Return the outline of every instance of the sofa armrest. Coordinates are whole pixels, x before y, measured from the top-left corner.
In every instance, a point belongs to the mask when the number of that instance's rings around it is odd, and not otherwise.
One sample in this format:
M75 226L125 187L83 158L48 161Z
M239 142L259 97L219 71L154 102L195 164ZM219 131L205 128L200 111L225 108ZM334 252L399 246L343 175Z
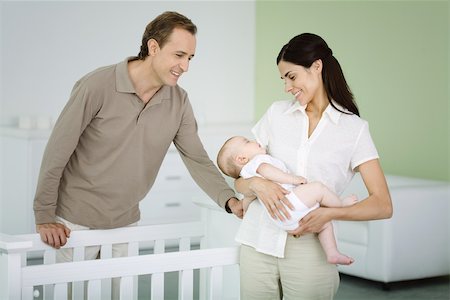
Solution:
M382 282L389 282L412 279L416 279L450 274L449 239L450 241L449 220L450 185L445 182L422 180L412 178L409 182L407 177L387 176L388 183L393 203L394 213L392 219L362 222L337 222L337 237L339 245L341 251L351 256L354 255L356 260L352 266L340 266L339 270L344 273ZM346 192L355 192L361 199L366 197L367 193L361 179L357 177Z

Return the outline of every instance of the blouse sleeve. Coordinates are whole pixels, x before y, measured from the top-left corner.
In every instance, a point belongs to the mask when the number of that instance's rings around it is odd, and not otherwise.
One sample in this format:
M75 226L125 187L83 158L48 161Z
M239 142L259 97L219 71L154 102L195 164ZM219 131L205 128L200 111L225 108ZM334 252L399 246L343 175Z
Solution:
M369 128L368 122L365 121L359 133L351 159L351 167L353 170L357 167L363 163L374 159L378 159L379 157L378 153L373 141L370 133Z

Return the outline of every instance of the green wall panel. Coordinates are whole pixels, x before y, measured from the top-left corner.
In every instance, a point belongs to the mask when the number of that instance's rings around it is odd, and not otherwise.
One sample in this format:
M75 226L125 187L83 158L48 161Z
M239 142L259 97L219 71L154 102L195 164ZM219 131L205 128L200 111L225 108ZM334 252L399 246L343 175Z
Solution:
M303 32L311 32L321 35L328 43L341 65L358 104L362 118L369 121L372 135L381 157L381 162L386 173L449 181L449 28L449 1L256 1L256 47L255 118L259 118L273 101L291 98L283 92L283 85L275 61L278 51L292 37Z

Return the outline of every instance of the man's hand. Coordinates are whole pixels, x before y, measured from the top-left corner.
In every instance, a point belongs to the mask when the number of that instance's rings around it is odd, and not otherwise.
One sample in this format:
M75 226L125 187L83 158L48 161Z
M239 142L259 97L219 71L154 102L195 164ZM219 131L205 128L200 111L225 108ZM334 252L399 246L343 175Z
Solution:
M36 230L40 235L42 241L51 246L58 249L66 244L67 240L70 236L70 229L64 225L59 223L48 223L36 225Z
M254 197L245 197L241 200L243 207L243 215L245 215L245 213L246 213L251 202L256 199L256 196L252 196Z
M233 197L228 200L228 206L234 215L241 219L243 218L243 207L242 202L237 199Z

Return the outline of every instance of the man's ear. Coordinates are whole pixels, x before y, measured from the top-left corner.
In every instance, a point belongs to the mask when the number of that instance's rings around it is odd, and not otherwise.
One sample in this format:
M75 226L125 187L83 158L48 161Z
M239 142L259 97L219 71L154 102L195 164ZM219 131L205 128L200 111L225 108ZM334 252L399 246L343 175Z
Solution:
M147 43L148 51L149 56L153 56L160 50L158 42L154 39L149 39Z

